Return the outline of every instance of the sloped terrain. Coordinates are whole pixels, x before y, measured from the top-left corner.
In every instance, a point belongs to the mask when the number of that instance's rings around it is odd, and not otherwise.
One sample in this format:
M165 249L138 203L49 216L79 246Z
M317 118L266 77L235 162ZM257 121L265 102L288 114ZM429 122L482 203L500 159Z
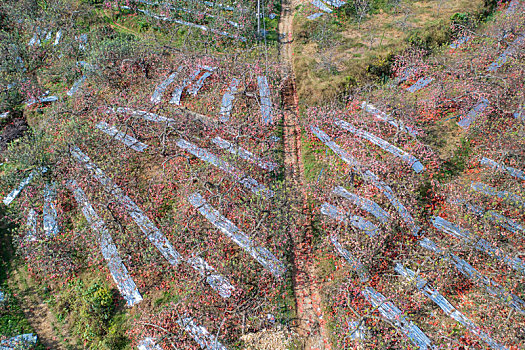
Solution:
M2 249L4 253L0 290L6 298L1 310L1 347L23 342L24 348L105 349L324 349L478 348L517 349L525 347L523 234L525 225L523 96L524 8L518 1L502 4L484 21L454 29L454 37L430 49L414 43L399 49L382 81L363 82L326 97L297 91L304 82L296 52L305 52L311 44L293 24L326 19L349 7L342 1L311 2L325 14L311 17L303 2L112 1L12 1L1 6L2 50L1 81L6 93L0 105L8 113L3 133L9 136L0 167L3 208ZM367 17L351 14L346 25L367 28ZM41 315L28 311L29 299Z

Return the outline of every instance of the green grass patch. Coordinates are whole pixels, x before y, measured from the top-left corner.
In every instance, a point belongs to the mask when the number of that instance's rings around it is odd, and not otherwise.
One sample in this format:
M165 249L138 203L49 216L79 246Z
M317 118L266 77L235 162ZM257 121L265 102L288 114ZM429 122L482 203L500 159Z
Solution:
M314 182L326 171L327 164L323 162L318 159L319 155L329 151L319 147L318 143L314 141L310 141L303 136L302 141L302 153L304 166L305 178L308 184Z
M8 286L7 280L10 272L16 265L14 258L14 250L11 242L12 236L12 232L15 228L13 225L5 221L5 214L1 208L0 211L0 238L0 290L5 294L5 301L0 304L0 335L8 337L11 337L27 333L35 333L33 329L24 314L20 302L12 292ZM43 350L45 349L41 343L37 342L35 350Z
M70 331L77 340L77 344L85 349L128 349L130 341L125 334L127 327L127 316L124 308L123 301L116 290L111 288L106 282L97 277L84 275L83 278L78 278L63 286L55 292L56 298L52 305L58 319L70 325Z

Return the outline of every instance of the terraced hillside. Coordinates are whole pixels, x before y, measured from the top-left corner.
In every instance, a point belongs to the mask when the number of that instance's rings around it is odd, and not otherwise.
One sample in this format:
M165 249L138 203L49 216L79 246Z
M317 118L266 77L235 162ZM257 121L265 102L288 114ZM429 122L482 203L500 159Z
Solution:
M2 199L0 298L0 349L320 349L522 349L525 345L524 233L525 217L525 153L523 105L525 5L517 0L499 4L413 2L390 4L387 12L378 10L386 4L366 3L375 10L364 12L364 3L339 1L176 1L18 0L0 4L1 47L4 58L0 64L2 128L0 178ZM343 57L318 45L334 39L346 50L347 43L327 27L336 18L345 29L364 36L383 15L393 24L400 8L411 9L423 17L405 21L419 28L434 26L448 35L426 47L416 40L387 39L391 55L379 80L365 73L374 58ZM348 69L355 69L368 78L343 85L327 76L319 76L302 60L330 54ZM441 13L439 23L424 22L425 8ZM306 36L305 22L318 26Z

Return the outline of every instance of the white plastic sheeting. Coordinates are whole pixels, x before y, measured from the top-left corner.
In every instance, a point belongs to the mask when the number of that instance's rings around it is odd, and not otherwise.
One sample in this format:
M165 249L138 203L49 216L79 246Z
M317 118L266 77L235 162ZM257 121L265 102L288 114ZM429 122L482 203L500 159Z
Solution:
M126 145L134 150L139 152L143 152L148 146L129 135L108 124L104 122L100 122L96 124L96 128L108 135L116 140L120 141Z
M215 34L233 39L242 40L240 41L246 42L246 38L239 36L235 34L231 34L225 31L214 29L216 28L209 28L209 31ZM228 23L230 23L231 24L233 22L228 21Z
M461 258L453 254L449 254L439 247L431 240L427 238L424 238L418 242L420 246L437 254L444 256L444 258L448 260L464 275L480 286L485 287L488 293L499 298L503 302L508 303L513 308L525 316L525 302L515 295L509 292L506 288L501 286L479 272L467 262Z
M425 168L418 159L407 152L372 134L364 130L356 128L347 122L342 120L336 120L335 124L349 132L354 134L359 137L364 138L376 145L380 147L384 150L403 160L409 164L417 174L418 173L422 172Z
M58 234L59 230L58 222L57 217L57 210L55 204L56 196L56 192L55 185L46 184L44 192L43 220L43 229L45 234L49 237Z
M222 4L222 3L206 1L192 0L190 1L202 3L210 7L216 7L226 11L234 11L235 9L234 7L227 5Z
M214 28L209 28L206 26L193 23L178 19L155 14L147 10L137 9L137 11L142 13L153 18L164 21L176 23L186 26L199 29L205 32L209 31L216 34L234 39L237 39L246 42L246 38L233 34L228 33ZM120 7L127 10L131 10L131 8L127 6L122 6ZM235 22L228 21L228 23L235 25Z
M350 338L353 340L365 340L367 337L367 327L365 323L365 321L360 322L358 321L351 321L349 325Z
M196 96L198 92L204 86L204 82L208 77L212 75L212 73L210 72L206 72L190 87L192 88L188 89L188 93L194 95L192 96Z
M46 97L41 97L37 99L30 99L30 100L26 102L26 106L30 106L37 103L48 103L57 101L59 98L56 96L44 96Z
M32 180L35 176L45 173L48 169L46 167L42 167L34 170L29 174L29 176L20 183L19 186L14 189L3 199L3 203L7 206L11 203Z
M124 264L108 230L103 220L98 215L88 200L87 196L74 179L67 184L73 192L75 199L80 207L93 232L98 235L97 239L103 256L108 265L108 268L121 294L126 301L127 305L131 307L143 300L139 292L135 283L129 274L127 269Z
M332 13L332 11L326 4L319 0L310 0L311 4L323 11L328 13Z
M22 72L26 72L27 68L25 66L24 62L20 56L17 56L15 60L15 66L17 69L18 70ZM11 83L7 85L7 89L12 89L15 85L15 83Z
M213 18L217 18L217 16L211 14L205 11L201 11L180 7L175 7L165 3L164 4L147 2L148 1L137 1L139 2L151 5L161 5L165 6L170 9L178 11L180 11L204 17ZM229 20L225 20L226 22L227 23L237 28L244 28L244 24L240 24ZM218 18L223 19L222 17L218 17Z
M146 215L130 197L126 195L122 189L118 186L99 168L95 164L91 162L90 158L80 150L77 146L73 146L71 150L71 154L92 173L93 177L102 184L105 189L110 193L125 207L129 214L147 237L157 248L168 261L171 265L176 265L180 262L181 258L180 254L176 251L166 237Z
M28 44L30 46L36 46L34 45L40 46L44 41L44 43L49 41L52 37L52 30L46 31L48 30L42 30L38 27L37 27L35 32ZM60 29L56 32L55 39L53 44L54 46L58 45L62 36L62 30ZM40 39L43 38L42 40Z
M27 333L29 334L24 334L20 335L4 340L0 341L0 350L24 350L32 348L37 342L37 336L31 333Z
M399 263L397 263L394 269L397 272L406 279L415 282L417 288L427 297L433 301L449 316L467 328L471 332L487 343L490 346L494 349L501 350L507 349L505 346L501 345L492 339L489 335L484 332L475 324L458 310L440 293L429 284L427 280L423 279L412 270L403 266Z
M506 255L502 249L493 247L493 245L489 242L476 236L469 231L458 226L440 217L432 216L431 221L435 228L467 243L473 244L475 248L492 256L503 261L512 268L524 274L525 274L525 265L519 257L512 258Z
M173 83L176 78L182 67L183 66L180 66L177 71L171 74L161 83L156 87L150 99L152 103L157 104L155 103L160 103L162 99L162 95L169 85Z
M6 298L4 293L0 290L0 305L5 302Z
M480 102L470 110L468 114L457 123L458 125L464 129L468 129L472 122L488 107L489 103L488 99L482 98Z
M202 349L211 350L227 350L227 348L219 342L217 338L209 333L206 328L195 323L195 321L190 317L182 317L177 320L177 323L187 332L191 335L196 342L200 345Z
M516 119L520 120L525 122L525 107L524 105L520 105L513 115Z
M61 39L62 35L62 31L63 30L59 29L56 34L55 40L53 45L55 46L58 45Z
M407 80L417 73L418 70L414 67L405 67L405 68L401 70L398 73L400 74L393 80L398 84L399 84Z
M315 13L311 15L307 16L307 19L312 20L314 20L324 15L325 13L318 12L316 13Z
M479 182L472 182L471 187L474 191L482 193L486 195L494 196L500 198L509 202L521 208L525 208L525 200L521 197L513 193L506 191L500 191L495 188L483 183Z
M187 261L195 270L199 272L202 277L206 278L207 283L215 290L224 298L229 298L235 288L231 285L229 281L219 274L216 271L213 267L200 257L194 257L187 260Z
M515 233L521 231L525 232L525 227L513 220L505 216L500 214L494 210L487 210L483 207L466 202L466 200L462 199L455 200L450 200L451 203L458 205L464 205L468 210L476 215L481 216L488 219L494 223L506 229Z
M420 349L424 350L429 349L436 349L436 348L431 341L422 330L411 321L404 316L403 312L390 301L380 293L371 287L365 287L361 292L365 298L375 307L376 307L383 317L389 320L393 324Z
M412 93L413 93L425 87L431 82L435 79L434 78L428 77L422 77L406 90Z
M347 212L342 209L325 202L321 206L321 213L332 218L333 219L342 223L349 224L354 227L366 233L370 237L376 236L379 232L379 228L372 223L368 221L362 217L357 215L351 215L351 213Z
M85 50L86 46L88 42L88 38L87 33L84 33L78 36L75 36L75 41L76 39L79 43L79 49L81 50Z
M272 106L270 90L268 83L267 76L258 76L257 81L259 90L260 100L260 104L262 119L263 124L270 124L272 121Z
M89 63L85 61L79 61L75 64L85 69L87 73L93 73L95 72L100 68L96 65L94 65Z
M450 48L455 49L459 48L460 47L464 44L468 42L471 38L470 36L463 36L459 38L451 44L450 43Z
M167 239L154 224L134 202L115 184L98 168L94 164L90 162L89 158L77 148L72 151L73 156L85 165L90 170L94 173L94 177L110 192L111 192L128 211L130 215L148 238L161 252L171 265L177 265L182 259L180 255L172 246ZM187 260L189 265L203 276L213 289L214 289L224 298L230 297L234 287L223 277L215 271L215 269L200 257L194 257Z
M178 146L204 161L209 163L229 174L238 182L254 193L262 196L267 199L268 199L274 196L274 192L263 185L258 183L257 181L239 170L210 152L204 149L198 147L192 143L182 139L178 139L177 144Z
M505 165L501 163L497 163L497 162L491 159L485 157L481 157L480 164L490 167L494 169L504 171L513 176L519 179L524 180L525 180L525 173L522 171Z
M511 0L505 12L505 16L506 14L507 16L515 13L515 12L519 7L520 4L518 0Z
M337 0L325 0L326 3L336 8L338 8L342 6L346 3L345 1Z
M191 194L188 199L191 205L195 207L206 219L248 253L264 267L277 277L283 276L286 270L285 265L281 262L267 249L257 245L242 231L229 220L223 216L206 201L199 193L196 192Z
M525 227L511 219L500 214L493 210L488 210L484 215L484 217L504 228L515 233L520 232L518 231L525 232Z
M339 255L341 255L347 262L350 266L358 275L360 279L363 283L368 281L370 277L369 274L363 264L346 249L342 246L335 235L331 235L330 240L334 246Z
M390 220L390 215L376 203L366 198L357 195L350 192L341 186L338 186L333 189L333 193L350 201L357 206L373 215L380 221L384 224Z
M412 216L404 206L397 198L394 194L393 190L385 183L378 178L374 173L369 170L363 170L359 162L353 158L344 150L340 146L333 142L329 136L321 130L315 127L311 126L312 132L328 147L363 177L363 179L370 182L384 193L399 214L408 225L409 225L413 235L417 235L420 229L416 224Z
M230 34L230 33L212 28L209 28L210 32L223 36L233 39L240 40L243 42L245 42L247 41L245 37L234 34ZM230 21L228 21L229 24L233 23Z
M221 105L220 114L220 121L225 122L229 121L230 116L233 106L233 102L235 98L235 94L237 91L240 80L236 78L233 78L227 90L223 96Z
M40 37L39 33L34 33L28 44L29 46L33 46L38 45L38 47L41 43Z
M119 107L114 111L117 112L115 113L128 115L148 121L164 123L168 123L175 122L175 120L171 118L169 118L153 113L145 111L137 110L135 110L131 108L123 107Z
M185 21L172 18L162 15L158 15L151 12L147 10L141 9L140 8L136 10L150 17L160 20L164 21L173 22L187 26L200 29L203 31L207 31L207 27L203 25L200 25ZM127 6L122 6L120 7L127 10L131 10L131 8Z
M207 31L208 28L206 26L193 23L177 19L170 18L172 19L167 19L167 20L180 24L191 27L203 30L203 31Z
M68 96L72 96L77 93L80 88L84 83L87 78L84 74L82 77L75 81L73 85L69 91L67 93Z
M232 154L238 156L243 159L255 164L262 168L266 170L271 171L278 167L278 165L272 162L264 160L245 149L219 137L215 137L212 142L221 148L226 150Z
M513 54L516 50L517 46L521 45L521 44L525 39L525 35L521 34L514 42L510 44L506 50L487 68L487 71L491 72L495 72L507 62L509 56Z
M182 96L183 90L188 87L195 78L200 74L201 70L199 69L195 69L191 74L189 78L185 79L182 83L182 84L176 87L172 94L172 97L169 103L172 104L180 105L180 101Z
M480 273L464 260L454 254L450 254L453 263L465 276L469 277L474 281L479 284L484 284L488 292L493 295L499 297L503 301L507 302L512 307L522 314L525 314L525 302L515 295L508 292L506 288L502 287Z
M384 121L397 128L397 129L407 133L413 137L415 137L419 134L415 130L410 127L405 125L401 122L396 120L392 117L381 111L371 104L366 103L368 102L363 101L361 105L362 109L371 114L380 120Z
M153 338L149 337L146 337L148 338L144 338L140 343L139 341L138 347L137 345L138 350L162 350L162 348L158 345L155 342Z
M328 147L335 153L345 162L354 169L358 171L362 165L343 149L333 141L331 139L326 133L317 127L311 126L311 131Z
M409 227L413 235L417 236L419 231L420 231L420 227L417 225L412 216L405 207L399 200L395 195L392 188L378 178L375 174L368 170L361 174L365 180L369 181L382 191L401 217Z
M37 240L37 214L35 210L34 209L30 209L28 213L26 224L27 229L27 233L25 237L26 240L32 242Z

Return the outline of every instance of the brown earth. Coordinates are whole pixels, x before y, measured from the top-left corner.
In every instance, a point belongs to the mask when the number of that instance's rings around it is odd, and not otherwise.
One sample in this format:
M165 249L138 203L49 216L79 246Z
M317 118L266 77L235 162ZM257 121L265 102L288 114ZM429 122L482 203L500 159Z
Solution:
M70 346L68 347L60 340L57 337L57 331L61 334L62 339L69 339L65 329L58 321L50 310L46 303L42 300L37 291L37 286L28 284L27 278L24 276L24 272L19 269L13 271L10 277L10 288L16 296L22 306L22 310L26 318L35 331L40 342L48 349L61 350L75 349Z
M301 338L304 349L331 349L322 311L319 287L316 281L314 254L312 238L312 217L307 205L307 195L305 189L304 165L301 153L301 132L298 120L298 99L296 91L295 78L292 62L293 48L293 9L297 4L292 0L283 0L279 27L280 49L280 58L282 69L282 80L281 93L284 117L284 143L286 183L289 189L288 193L292 196L298 196L291 201L296 205L292 209L299 214L294 228L293 277L293 284L296 301L297 325L297 330Z
M23 136L28 129L28 125L25 119L17 118L5 126L3 130L0 133L0 153L6 150L8 143L19 138Z

